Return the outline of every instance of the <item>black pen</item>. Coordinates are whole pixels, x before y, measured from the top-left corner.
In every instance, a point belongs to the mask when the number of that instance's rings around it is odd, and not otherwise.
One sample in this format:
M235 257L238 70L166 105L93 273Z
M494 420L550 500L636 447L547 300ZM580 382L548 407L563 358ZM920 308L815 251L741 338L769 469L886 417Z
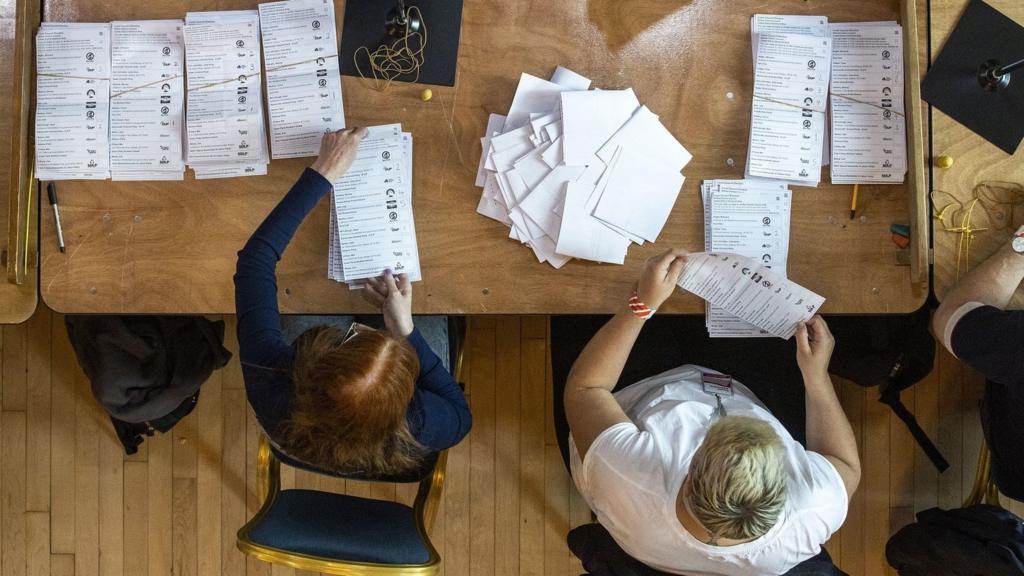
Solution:
M65 246L61 223L56 192L55 183L52 181L48 183L48 197L54 213L58 244L59 249L61 253L65 253Z

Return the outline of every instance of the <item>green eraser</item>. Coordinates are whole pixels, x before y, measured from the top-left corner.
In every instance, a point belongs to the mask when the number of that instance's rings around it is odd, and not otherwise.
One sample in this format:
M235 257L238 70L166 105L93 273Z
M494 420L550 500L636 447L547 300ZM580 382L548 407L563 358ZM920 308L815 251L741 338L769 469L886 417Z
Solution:
M910 230L907 225L897 224L892 224L890 228L890 232L909 238Z

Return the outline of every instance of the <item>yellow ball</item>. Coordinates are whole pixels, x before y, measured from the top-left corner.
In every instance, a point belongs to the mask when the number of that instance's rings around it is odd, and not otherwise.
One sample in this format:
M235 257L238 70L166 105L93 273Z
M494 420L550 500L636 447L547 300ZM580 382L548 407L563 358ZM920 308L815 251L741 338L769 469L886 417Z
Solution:
M945 155L940 155L935 160L935 165L940 168L950 168L954 164L954 160L952 157Z
M421 93L421 97L422 101L426 102L432 99L433 94L431 89L427 88L428 89L423 89Z

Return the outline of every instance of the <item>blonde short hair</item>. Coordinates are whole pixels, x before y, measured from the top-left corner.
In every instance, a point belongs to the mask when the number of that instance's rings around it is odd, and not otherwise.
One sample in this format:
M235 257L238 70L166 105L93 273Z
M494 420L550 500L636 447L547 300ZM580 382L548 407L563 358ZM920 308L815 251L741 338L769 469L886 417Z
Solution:
M688 501L691 513L715 538L750 539L762 536L775 524L785 505L787 492L787 477L784 465L784 447L781 439L768 422L750 417L725 416L714 423L692 459L688 479L690 486Z

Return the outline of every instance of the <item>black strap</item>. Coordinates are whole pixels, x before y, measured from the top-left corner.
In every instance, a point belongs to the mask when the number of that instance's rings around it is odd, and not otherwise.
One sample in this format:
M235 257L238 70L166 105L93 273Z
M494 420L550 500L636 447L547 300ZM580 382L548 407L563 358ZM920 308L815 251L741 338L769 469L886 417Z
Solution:
M917 443L940 473L944 472L950 466L946 460L918 423L916 419L901 402L898 390L894 393L882 394L879 399L880 402L889 406L893 411L905 424Z

